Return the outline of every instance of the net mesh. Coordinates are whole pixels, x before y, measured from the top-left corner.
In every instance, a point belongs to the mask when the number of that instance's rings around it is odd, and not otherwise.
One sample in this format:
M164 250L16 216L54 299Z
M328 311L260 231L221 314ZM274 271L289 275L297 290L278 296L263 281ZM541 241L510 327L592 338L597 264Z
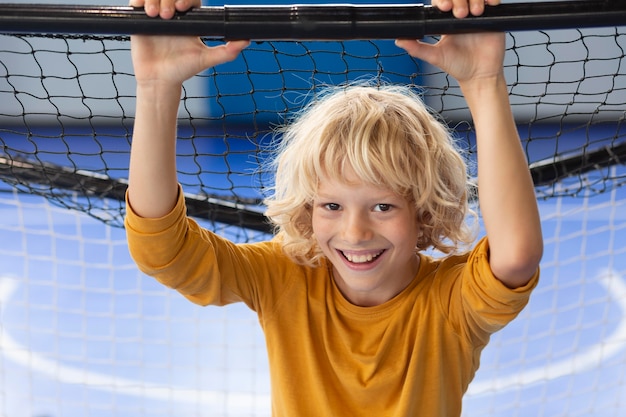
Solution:
M20 192L6 185L0 185L0 265L0 414L12 417L155 416L271 416L269 373L264 343L257 317L241 303L222 308L199 308L138 272L128 253L123 229L106 226L86 213L61 207L43 197ZM494 336L482 354L481 366L464 399L464 416L512 417L517 416L620 417L626 404L626 252L626 199L624 187L601 194L556 197L539 203L545 240L541 280L528 305L518 318Z
M256 317L244 308L199 309L149 279L143 279L128 256L122 224L127 171L134 116L134 86L127 36L57 35L0 35L0 266L0 415L15 417L164 415L270 416L268 373L264 347ZM519 32L508 33L505 68L512 105L536 187L545 239L541 281L522 315L495 336L482 355L482 365L464 400L464 416L621 416L626 405L626 309L624 217L626 73L624 69L625 27L611 27L602 29ZM361 80L376 83L401 83L415 86L429 106L448 120L473 165L475 144L471 122L458 86L443 73L407 56L389 41L254 42L237 60L197 76L185 84L179 116L178 165L190 212L202 219L202 225L241 243L268 238L261 200L273 174L263 170L274 125L282 123L325 86Z
M350 41L306 42L256 42L235 61L199 75L185 85L179 117L178 161L180 182L198 205L194 214L223 223L246 225L246 212L262 224L260 203L265 188L271 184L271 173L262 170L273 127L285 121L324 86L365 80L375 83L399 83L412 85L422 93L425 102L448 121L473 159L474 141L469 116L457 84L444 74L404 54L389 41ZM134 84L127 37L16 35L0 35L0 140L2 144L0 178L20 190L41 195L70 208L84 211L110 225L122 225L123 197L132 132L134 101ZM511 100L540 198L603 192L623 185L624 175L602 169L624 160L624 108L626 101L626 75L623 70L626 35L622 27L509 34L505 66ZM117 199L120 203L102 206L102 197ZM80 193L82 199L68 199L68 190ZM605 158L593 158L600 149ZM225 221L219 213L232 213Z

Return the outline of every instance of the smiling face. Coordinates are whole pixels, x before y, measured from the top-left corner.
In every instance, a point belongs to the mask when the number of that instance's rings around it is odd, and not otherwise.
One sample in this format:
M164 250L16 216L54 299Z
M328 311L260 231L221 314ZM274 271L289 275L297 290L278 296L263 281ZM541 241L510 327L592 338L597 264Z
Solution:
M368 269L379 271L383 267L393 271L381 280L381 301L392 297L407 279L403 274L407 260L415 256L412 251L432 248L443 253L452 253L474 242L474 232L465 225L468 208L467 170L464 159L445 125L432 115L417 93L409 86L355 86L337 87L319 96L283 130L276 147L276 158L269 170L275 171L275 183L272 194L265 200L267 216L277 228L277 238L288 257L299 264L318 268L321 259L328 258L334 263L337 280L346 294L350 293L353 281L348 281L348 272L360 271L364 277ZM371 214L361 224L377 234L375 244L387 239L393 248L380 253L373 251L349 252L349 248L362 246L339 242L339 232L333 231L336 236L331 238L331 229L345 223L342 217L351 204L385 190L406 198L416 210L395 230L395 207L388 206L384 199L360 202L370 205ZM395 242L407 233L411 256L398 260ZM343 249L342 258L337 257L335 247ZM346 167L352 168L352 178L346 177ZM361 187L353 199L350 192ZM394 266L387 266L392 253ZM357 294L369 294L364 282L364 291ZM378 223L387 225L380 232ZM414 210L401 204L402 210ZM371 262L357 262L371 257Z
M335 282L342 293L353 304L364 306L379 305L391 299L405 288L416 275L419 264L416 247L420 231L415 208L407 199L387 189L362 182L356 176L352 170L348 169L341 181L321 176L317 195L313 201L312 214L312 227L316 241L324 254L332 264Z

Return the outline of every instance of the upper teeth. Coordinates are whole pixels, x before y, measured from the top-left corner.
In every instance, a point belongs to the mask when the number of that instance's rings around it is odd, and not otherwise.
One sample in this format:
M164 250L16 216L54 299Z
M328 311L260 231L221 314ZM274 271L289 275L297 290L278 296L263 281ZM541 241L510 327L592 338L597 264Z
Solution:
M352 262L353 263L363 263L372 261L375 258L380 255L381 252L374 254L354 254L344 253L344 255L348 261Z

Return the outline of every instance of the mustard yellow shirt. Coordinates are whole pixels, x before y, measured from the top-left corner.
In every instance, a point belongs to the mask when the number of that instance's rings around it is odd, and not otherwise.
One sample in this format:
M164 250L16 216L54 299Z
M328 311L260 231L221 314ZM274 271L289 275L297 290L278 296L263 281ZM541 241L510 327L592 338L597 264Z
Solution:
M538 271L527 286L513 290L507 288L492 275L488 262L488 243L485 238L467 255L436 259L420 254L421 262L417 276L405 290L386 303L373 307L359 307L351 304L341 295L332 278L329 264L314 268L297 265L286 258L277 242L234 244L204 229L187 216L181 192L178 203L171 213L160 219L144 219L137 216L127 203L126 229L130 251L140 269L199 305L222 305L235 302L244 302L257 313L266 338L272 388L272 414L276 417L351 417L460 416L463 395L479 366L480 354L491 334L510 322L524 307L538 279Z

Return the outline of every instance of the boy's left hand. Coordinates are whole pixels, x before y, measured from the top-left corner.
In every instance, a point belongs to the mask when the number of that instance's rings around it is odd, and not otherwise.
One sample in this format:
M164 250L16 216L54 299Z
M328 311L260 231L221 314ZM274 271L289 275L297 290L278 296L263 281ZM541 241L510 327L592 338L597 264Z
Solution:
M500 75L503 69L503 65L505 49L505 33L478 33L474 34L443 35L437 43L431 44L417 40L397 40L396 45L406 50L411 56L425 61L441 69L453 77L460 83L471 80L491 77Z
M460 83L472 80L498 76L502 74L505 48L505 38L504 33L485 32L479 33L452 35L443 35L437 43L432 44L412 39L400 39L396 41L396 45L404 49L412 56L438 67L453 77ZM466 17L470 11L474 15L479 15L484 12L485 0L432 0L432 4L443 11L453 11L454 15L460 18ZM500 0L488 0L488 4L493 5L499 4Z

